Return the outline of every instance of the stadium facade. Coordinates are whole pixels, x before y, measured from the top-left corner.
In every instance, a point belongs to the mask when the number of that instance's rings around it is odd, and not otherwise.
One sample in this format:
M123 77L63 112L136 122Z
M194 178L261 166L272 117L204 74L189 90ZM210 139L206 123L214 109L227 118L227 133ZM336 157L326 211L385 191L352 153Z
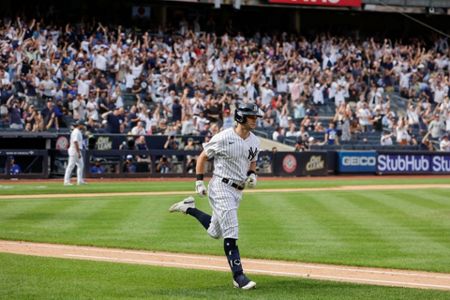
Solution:
M79 21L81 17L87 19L95 18L106 22L117 23L145 28L156 26L171 27L178 27L179 22L184 19L191 21L197 19L202 29L214 30L218 32L231 31L240 31L244 33L252 33L259 30L263 32L274 32L284 31L291 32L312 33L316 31L347 32L356 29L366 32L384 32L392 36L401 36L415 34L426 34L427 30L424 26L405 17L401 13L413 15L418 21L423 22L442 30L446 30L450 13L450 1L440 0L281 0L196 0L114 1L99 0L93 1L80 1L70 0L62 2L52 1L41 1L30 4L26 2L6 0L2 2L2 12L4 16L13 16L19 13L24 14L28 17L38 17L53 18L57 24L67 21Z

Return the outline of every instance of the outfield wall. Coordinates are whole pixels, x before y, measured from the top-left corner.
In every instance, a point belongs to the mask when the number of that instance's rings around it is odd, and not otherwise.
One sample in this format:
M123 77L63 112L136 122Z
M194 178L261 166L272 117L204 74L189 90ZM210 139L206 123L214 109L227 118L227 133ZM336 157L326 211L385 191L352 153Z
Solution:
M321 176L341 174L450 174L450 153L436 152L374 150L370 151L339 151L335 150L302 152L260 151L257 166L259 176L303 177L301 176ZM164 145L169 137L159 135L145 136L148 151L127 150L118 150L121 145L126 144L133 148L136 137L120 134L96 134L86 137L84 154L86 178L155 177L194 177L195 169L195 160L200 151L165 150ZM63 176L67 165L67 150L69 142L69 134L57 132L30 133L24 132L3 132L0 139L0 178L54 178ZM194 140L194 145L198 146L204 141L204 137L198 136L176 136L174 139L181 149L190 137ZM210 176L212 169L212 162L208 162L206 173ZM13 168L13 164L19 165L20 172Z
M413 174L450 174L450 153L438 152L382 151L322 151L300 152L281 152L261 151L257 163L257 169L259 176L302 177L307 176L322 176L340 174L402 174L406 175ZM86 150L83 155L85 163L85 174L86 178L157 177L195 177L195 160L200 151L154 150L145 151L129 150ZM68 156L66 150L42 150L9 149L0 151L0 178L48 178L63 177L67 165ZM207 165L206 175L211 175L212 167L212 160ZM13 164L19 165L19 170L13 168Z

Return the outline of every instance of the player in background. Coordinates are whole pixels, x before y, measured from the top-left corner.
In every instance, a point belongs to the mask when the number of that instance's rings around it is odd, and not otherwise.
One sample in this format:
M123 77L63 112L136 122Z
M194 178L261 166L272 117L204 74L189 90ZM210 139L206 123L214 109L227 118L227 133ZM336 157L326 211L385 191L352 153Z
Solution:
M12 156L10 157L9 158L9 174L12 175L18 175L23 172L19 164L16 162L14 157Z
M77 184L79 185L86 184L83 177L84 171L84 163L82 153L83 141L82 132L85 128L85 124L82 120L75 122L74 128L70 136L70 145L68 151L69 158L67 167L65 172L64 181L64 186L68 186L72 185L70 182L72 170L73 170L76 164L77 168Z
M192 216L198 220L212 238L224 238L224 250L233 275L233 284L236 288L251 289L255 287L256 283L248 278L244 273L237 244L238 236L238 219L237 212L242 196L242 192L245 187L255 188L257 182L256 167L260 141L251 131L256 127L257 118L262 117L263 113L255 103L237 105L234 116L237 126L233 128L228 128L213 136L209 142L203 145L204 150L199 155L196 166L196 192L202 197L208 195L210 205L212 209L212 217L195 207L195 201L193 197L189 197L171 206L169 212L182 212ZM207 160L214 158L214 165L213 176L210 181L207 189L204 183L204 171Z

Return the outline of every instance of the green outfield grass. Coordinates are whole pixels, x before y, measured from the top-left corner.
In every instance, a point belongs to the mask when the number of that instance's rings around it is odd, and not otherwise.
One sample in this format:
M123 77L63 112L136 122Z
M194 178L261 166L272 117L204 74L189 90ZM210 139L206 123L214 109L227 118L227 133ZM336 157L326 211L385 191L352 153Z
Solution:
M240 248L243 257L279 259L312 262L413 269L446 272L450 272L450 200L448 189L407 190L407 185L404 190L392 191L332 191L292 193L266 193L246 194L239 211L240 229ZM167 210L172 203L181 200L181 196L116 196L83 198L0 200L0 239L4 239L127 248L222 255L222 243L208 237L202 228L192 217L179 214L169 214ZM271 186L296 183L293 181L262 182L262 186ZM114 183L117 190L129 191L134 184ZM185 189L187 183L170 182L172 190ZM210 212L206 199L197 199L198 207ZM99 189L104 185L92 184L92 190ZM305 185L307 181L298 181L297 185ZM72 188L63 190L72 192L78 189ZM330 185L343 182L324 182ZM22 185L23 189L27 191L28 185Z
M128 182L122 183L118 181L93 182L87 185L81 186L75 186L64 187L62 183L57 181L34 183L15 181L0 183L0 195L35 194L76 193L94 193L117 192L136 192L159 191L185 191L194 190L194 179L182 182L164 181L144 181ZM366 179L359 177L350 177L340 178L338 177L334 180L324 180L311 178L306 180L295 178L285 178L282 180L267 180L261 177L260 178L257 189L278 188L301 188L332 187L350 185L371 185L398 184L413 185L422 183L433 184L431 183L450 184L450 179L444 177L440 178L412 178L396 177L385 178L381 177L376 179L372 177Z
M108 299L112 298L143 299L297 299L428 299L449 299L450 293L439 291L399 288L381 287L279 277L251 276L257 283L257 289L249 291L244 291L232 288L230 274L223 272L200 271L98 262L80 261L4 254L0 254L0 299Z

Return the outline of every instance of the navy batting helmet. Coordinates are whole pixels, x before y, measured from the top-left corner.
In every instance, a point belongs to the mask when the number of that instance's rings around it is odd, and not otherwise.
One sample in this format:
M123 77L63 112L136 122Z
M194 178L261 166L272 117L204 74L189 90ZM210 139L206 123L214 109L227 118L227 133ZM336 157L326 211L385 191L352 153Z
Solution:
M246 116L252 116L263 117L263 113L262 111L256 104L252 103L248 103L246 104L238 104L235 110L234 120L235 119L238 123L245 123L246 121Z

